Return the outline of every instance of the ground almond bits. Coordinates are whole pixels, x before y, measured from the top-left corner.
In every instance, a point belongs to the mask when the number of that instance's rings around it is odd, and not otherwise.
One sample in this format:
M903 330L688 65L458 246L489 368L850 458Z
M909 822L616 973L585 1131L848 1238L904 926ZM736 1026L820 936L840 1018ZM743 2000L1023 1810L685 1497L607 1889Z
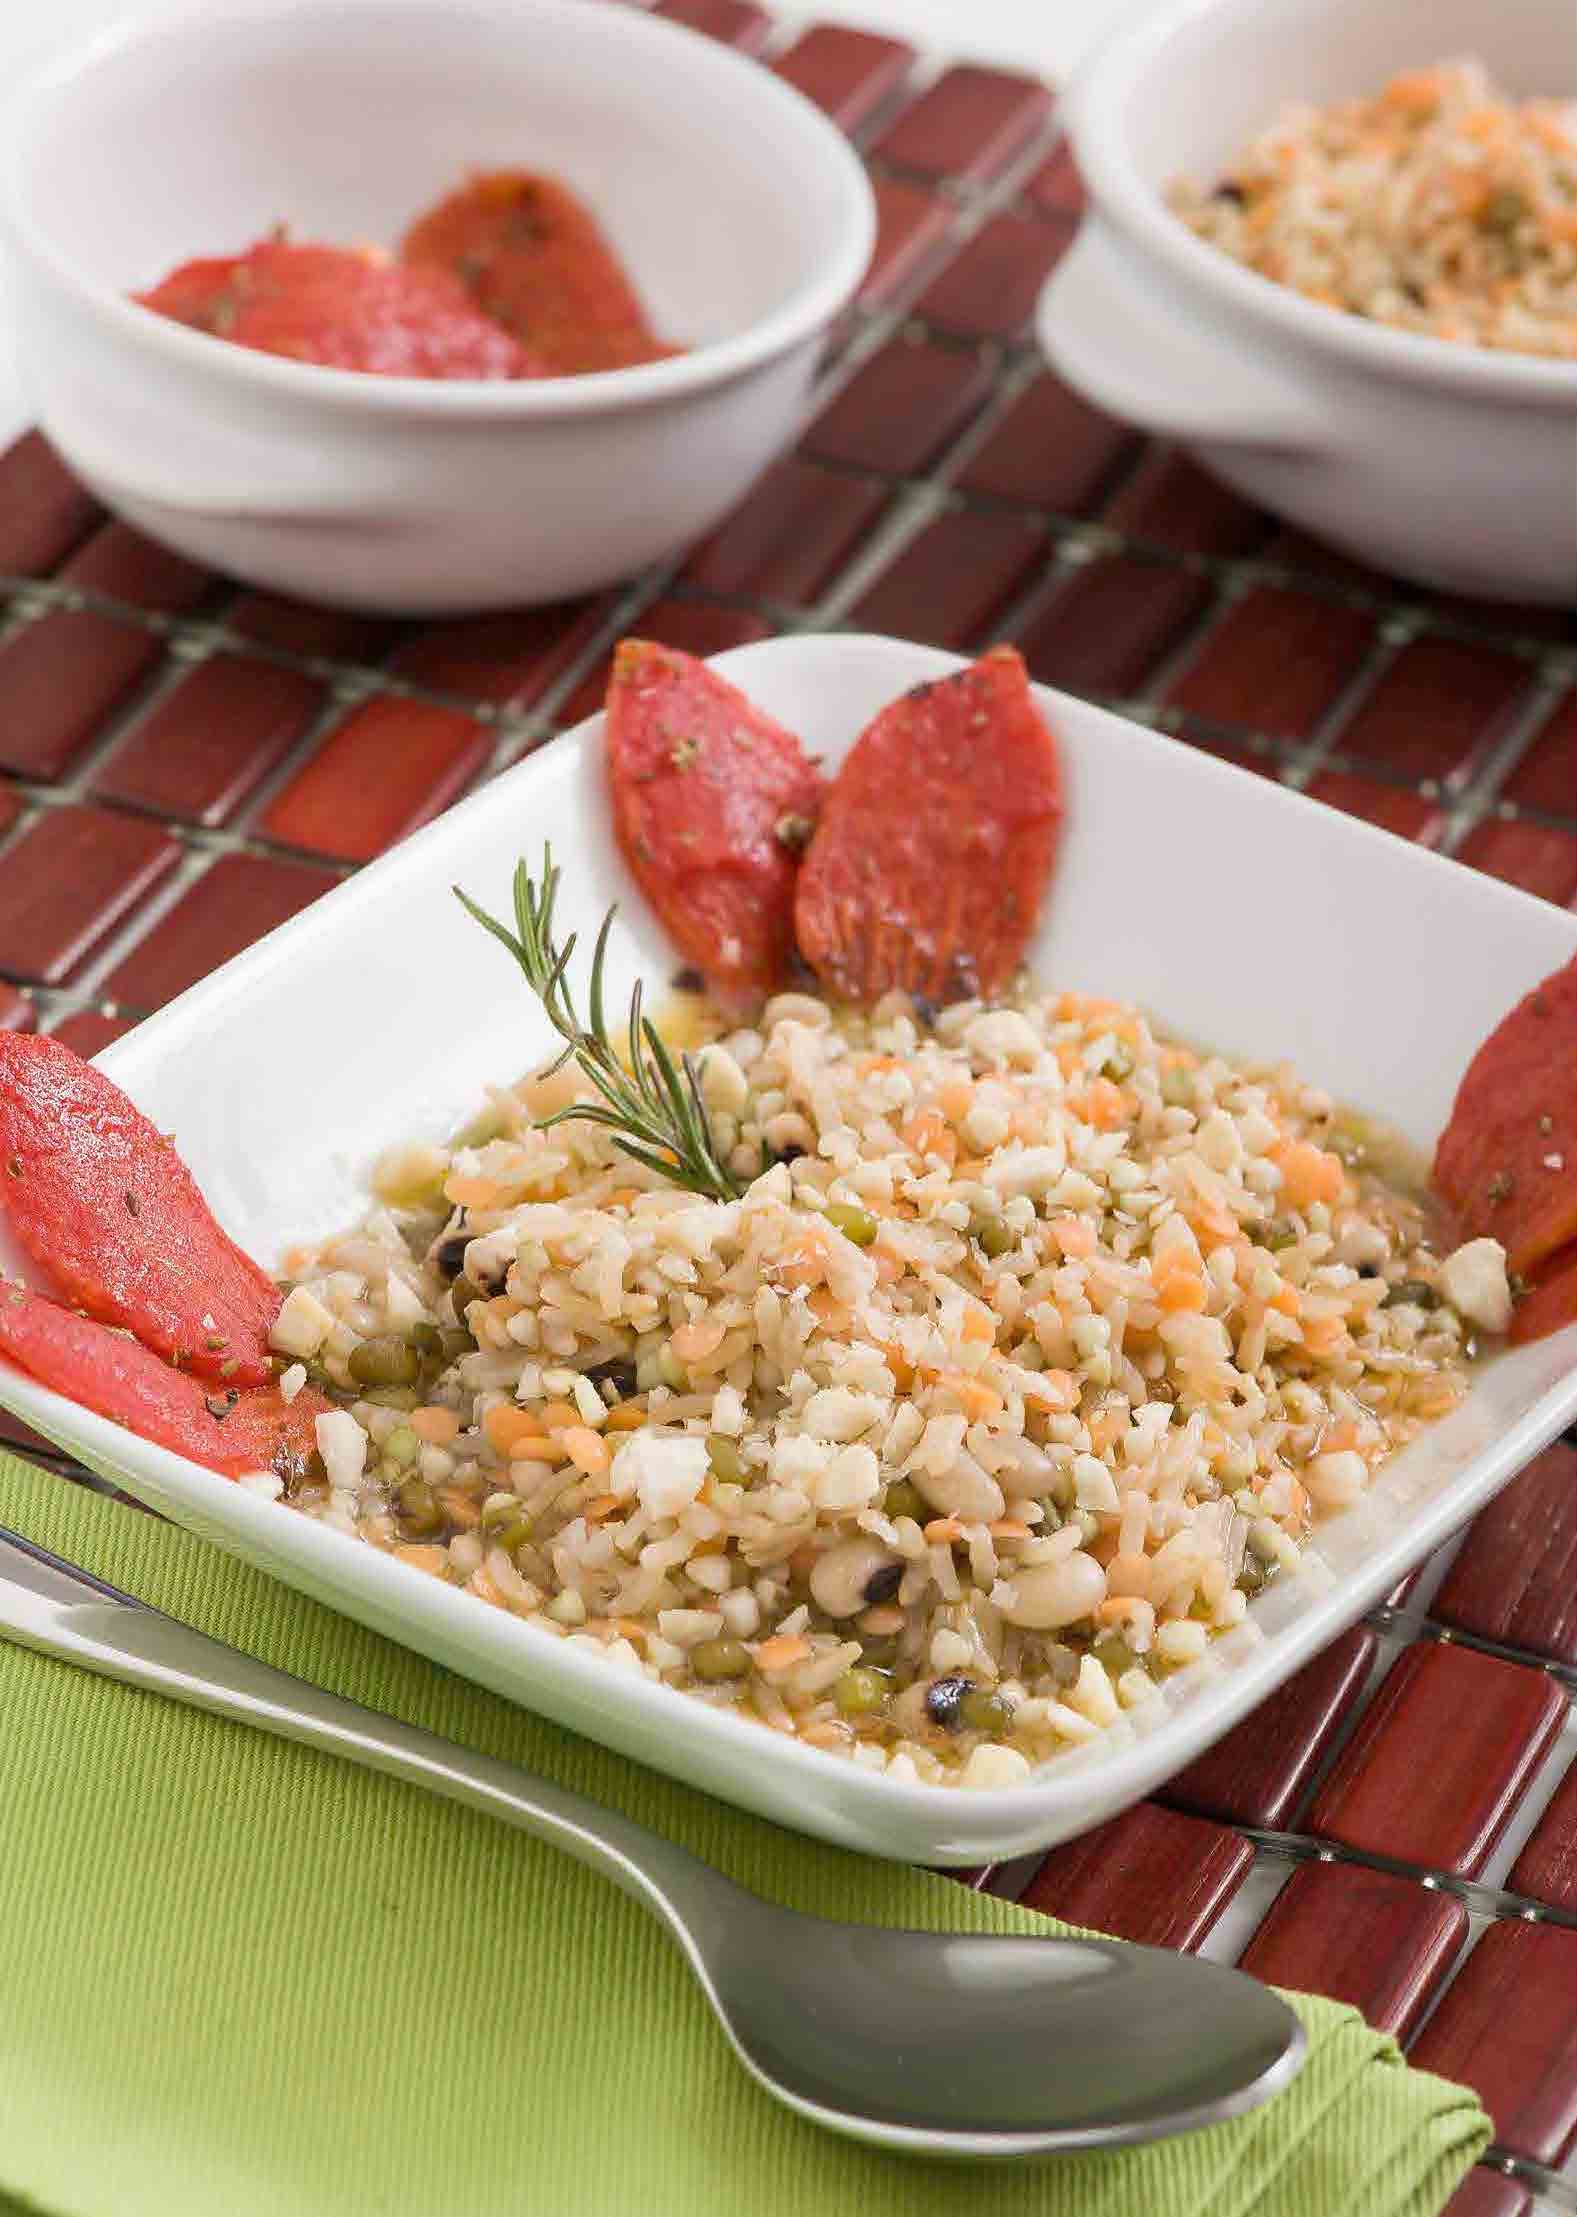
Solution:
M1376 97L1287 109L1212 188L1181 182L1170 193L1172 207L1197 233L1252 269L1319 302L1414 332L1504 350L1577 360L1577 100L1506 100L1475 61L1456 61L1397 75Z
M1285 1070L1245 1070L1161 1042L1136 1010L1066 994L947 1009L930 1030L901 995L858 1017L792 994L703 1052L704 1090L718 1141L748 1190L726 1205L665 1187L584 1123L538 1131L531 1120L574 1096L572 1070L499 1094L466 1145L412 1149L379 1165L379 1205L360 1232L294 1258L275 1346L345 1405L319 1424L320 1464L292 1504L601 1656L895 1778L995 1787L1103 1733L1245 1616L1248 1597L1296 1563L1313 1516L1355 1501L1377 1463L1462 1396L1474 1322L1446 1300L1417 1194L1375 1174L1363 1129ZM1505 1271L1482 1253L1455 1276L1493 1314Z

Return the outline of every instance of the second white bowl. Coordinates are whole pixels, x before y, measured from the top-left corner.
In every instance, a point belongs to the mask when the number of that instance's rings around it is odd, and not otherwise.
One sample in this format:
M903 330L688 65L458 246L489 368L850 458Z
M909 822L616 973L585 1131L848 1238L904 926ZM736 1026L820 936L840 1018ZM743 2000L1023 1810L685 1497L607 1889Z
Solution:
M1195 236L1165 205L1164 190L1178 176L1213 179L1285 103L1328 101L1377 89L1395 71L1470 52L1515 96L1577 94L1570 10L1543 0L1430 0L1179 0L1124 29L1092 59L1073 90L1069 124L1091 211L1042 298L1039 325L1044 348L1063 377L1096 403L1158 435L1178 438L1237 490L1364 560L1426 584L1484 597L1577 605L1577 364L1496 353L1392 329L1320 306L1246 268Z
M40 423L95 493L155 537L239 577L313 599L396 612L441 612L556 599L624 577L709 528L792 435L805 408L824 332L860 283L874 239L873 200L862 168L834 126L774 75L711 40L632 9L556 0L278 0L234 14L178 17L103 39L31 87L9 120L0 205L16 260L19 350ZM321 369L230 346L157 317L125 297L196 254L236 251L283 219L303 238L393 243L413 216L474 168L527 167L560 175L590 204L663 332L692 351L639 369L534 382L442 384Z

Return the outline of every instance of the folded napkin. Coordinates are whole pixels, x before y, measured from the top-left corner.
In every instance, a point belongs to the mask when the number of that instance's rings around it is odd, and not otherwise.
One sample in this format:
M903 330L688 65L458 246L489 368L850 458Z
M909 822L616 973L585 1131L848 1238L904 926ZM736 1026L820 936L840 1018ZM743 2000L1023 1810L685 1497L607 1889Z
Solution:
M966 2168L869 2151L797 2119L760 2092L735 2063L674 1948L653 1921L612 1886L547 1847L423 1792L0 1643L0 2210L75 2217L515 2217L527 2209L567 2217L919 2217L966 2208L988 2217L1424 2217L1437 2210L1490 2138L1487 2120L1469 2093L1413 2070L1349 2008L1300 1997L1311 2053L1292 2086L1255 2115L1142 2150ZM1047 1933L1048 1921L940 1878L820 1845L713 1801L529 1715L297 1595L187 1534L0 1454L0 1521L201 1629L299 1675L626 1810L766 1897L827 1916L896 1926Z

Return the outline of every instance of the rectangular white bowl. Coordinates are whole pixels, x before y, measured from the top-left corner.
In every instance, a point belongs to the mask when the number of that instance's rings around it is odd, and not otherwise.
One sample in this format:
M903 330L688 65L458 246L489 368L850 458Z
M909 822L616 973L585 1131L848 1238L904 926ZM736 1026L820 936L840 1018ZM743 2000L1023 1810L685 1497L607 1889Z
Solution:
M1439 1545L1577 1413L1577 1328L1484 1365L1464 1406L1393 1461L1359 1508L1321 1527L1305 1573L1279 1583L1253 1607L1264 1640L1170 1680L1152 1727L1045 1765L1021 1788L983 1793L896 1783L627 1673L131 1435L0 1366L0 1402L155 1508L302 1590L561 1723L787 1825L884 1856L969 1864L1052 1844L1109 1817L1186 1764ZM1086 704L1045 692L1068 774L1068 831L1032 961L1043 981L1141 1002L1173 1030L1231 1053L1290 1058L1310 1080L1431 1144L1476 1045L1525 990L1577 952L1577 918ZM519 975L452 899L453 882L503 911L515 858L550 839L565 866L564 921L589 935L612 900L622 903L609 969L615 996L641 975L659 986L677 959L626 876L612 841L602 782L599 717L525 762L138 1027L100 1061L178 1145L229 1231L262 1261L357 1219L372 1158L394 1141L445 1134L469 1115L488 1081L511 1081L542 1056L550 1035ZM720 656L717 666L834 765L874 711L908 687L958 666L943 652L875 638L782 638Z

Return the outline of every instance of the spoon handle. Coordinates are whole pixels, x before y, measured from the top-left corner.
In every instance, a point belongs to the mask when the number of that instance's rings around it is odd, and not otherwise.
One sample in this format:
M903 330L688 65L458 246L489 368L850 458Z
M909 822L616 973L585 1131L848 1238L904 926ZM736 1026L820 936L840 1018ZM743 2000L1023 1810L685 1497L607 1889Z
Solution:
M435 1791L558 1847L613 1881L664 1921L701 1973L696 1940L714 1928L740 1889L676 1845L590 1800L298 1679L165 1616L0 1527L0 1637L107 1677L231 1719Z

